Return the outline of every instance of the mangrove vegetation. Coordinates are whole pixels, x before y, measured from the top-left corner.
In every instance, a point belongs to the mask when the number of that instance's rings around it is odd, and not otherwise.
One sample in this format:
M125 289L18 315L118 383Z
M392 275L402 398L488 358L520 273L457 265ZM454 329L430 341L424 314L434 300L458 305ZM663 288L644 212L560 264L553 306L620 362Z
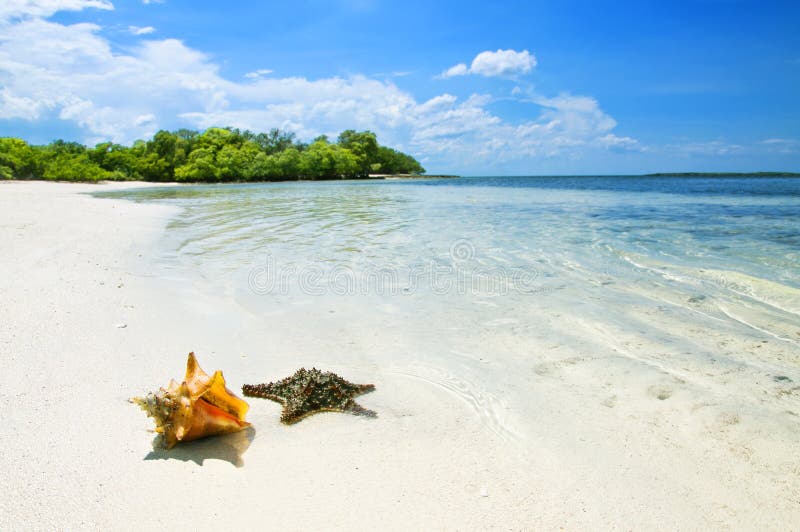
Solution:
M107 142L89 148L79 143L57 140L47 145L31 145L18 138L0 138L0 179L36 179L70 181L137 180L160 182L235 182L254 181L348 179L366 178L371 174L421 174L426 170L411 156L379 144L375 134L369 131L346 130L333 142L323 135L308 143L299 142L293 133L275 129L263 134L229 128L210 128L202 132L183 129L172 132L161 130L149 140L139 140L128 146Z

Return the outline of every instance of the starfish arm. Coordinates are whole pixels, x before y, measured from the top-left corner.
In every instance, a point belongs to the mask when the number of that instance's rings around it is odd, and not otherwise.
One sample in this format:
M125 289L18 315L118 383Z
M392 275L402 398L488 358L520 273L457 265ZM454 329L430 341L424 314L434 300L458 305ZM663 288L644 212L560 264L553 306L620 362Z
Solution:
M363 385L357 385L357 389L355 393L355 395L360 395L364 394L369 393L375 390L375 386L372 384L365 384Z
M354 401L351 401L344 411L348 412L354 415L362 416L366 417L375 418L377 417L377 413L375 411L367 409L360 405Z

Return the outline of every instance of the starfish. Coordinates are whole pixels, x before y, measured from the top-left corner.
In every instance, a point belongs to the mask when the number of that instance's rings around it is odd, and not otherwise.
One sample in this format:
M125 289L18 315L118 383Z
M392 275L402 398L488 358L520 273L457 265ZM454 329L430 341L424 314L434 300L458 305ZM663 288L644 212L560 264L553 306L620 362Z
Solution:
M301 368L291 376L279 381L254 385L243 385L242 389L244 396L265 398L281 403L283 407L281 421L285 424L293 424L314 413L327 411L344 412L376 418L376 413L357 404L352 398L374 390L374 385L370 384L359 385L351 383L331 372L323 372L314 368L308 370Z

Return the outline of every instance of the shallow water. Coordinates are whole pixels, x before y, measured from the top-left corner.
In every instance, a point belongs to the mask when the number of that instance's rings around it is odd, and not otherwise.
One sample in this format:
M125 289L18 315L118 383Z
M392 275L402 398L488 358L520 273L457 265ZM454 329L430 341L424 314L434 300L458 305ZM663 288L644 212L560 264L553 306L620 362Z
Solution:
M290 183L174 187L105 194L181 206L183 211L170 223L157 273L226 304L226 315L237 313L242 342L269 341L277 361L332 363L423 380L461 399L496 432L511 439L530 439L547 399L530 391L531 383L564 382L581 377L601 379L610 391L590 390L606 407L637 386L660 401L689 386L722 401L737 395L737 411L758 408L756 376L777 377L775 389L800 379L800 179L770 178L491 177L444 180ZM725 392L719 377L733 372L753 381Z

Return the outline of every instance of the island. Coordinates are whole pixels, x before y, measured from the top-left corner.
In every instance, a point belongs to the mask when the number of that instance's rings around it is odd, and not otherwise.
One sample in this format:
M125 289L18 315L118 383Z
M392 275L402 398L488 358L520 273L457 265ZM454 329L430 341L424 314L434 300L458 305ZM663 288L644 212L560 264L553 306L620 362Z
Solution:
M160 130L150 140L139 140L128 146L105 141L90 148L77 142L57 140L47 145L31 145L20 138L0 137L0 179L98 182L103 181L200 182L250 182L295 180L380 179L400 177L454 177L450 176L427 176L423 167L414 157L378 143L376 135L370 131L344 130L333 143L323 134L309 143L299 141L293 133L274 128L263 134L227 127L221 128L213 127L201 132L183 129L172 132Z
M750 178L757 177L773 178L778 177L800 177L800 173L784 172L754 172L750 173L742 172L685 172L683 173L658 173L644 174L643 177L691 177L714 178L746 177Z

